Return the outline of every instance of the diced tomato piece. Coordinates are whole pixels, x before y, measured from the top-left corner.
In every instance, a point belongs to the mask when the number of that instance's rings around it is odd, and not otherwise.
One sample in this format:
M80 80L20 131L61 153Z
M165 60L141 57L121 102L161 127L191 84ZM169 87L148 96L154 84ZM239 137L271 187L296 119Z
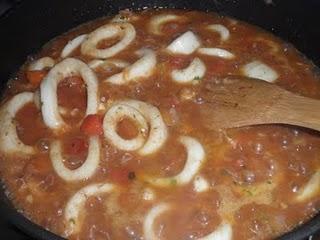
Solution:
M126 168L122 168L118 167L120 168L115 168L110 170L109 175L110 180L119 184L124 184L122 185L128 184L130 180L132 180L131 176L130 178L132 172L128 169Z
M103 121L102 116L95 114L90 114L92 115L88 115L83 121L81 125L80 130L85 134L90 136L97 135L102 135L103 133L103 128L102 123Z
M73 138L70 142L70 144L67 144L67 148L66 150L68 154L73 155L78 155L86 152L88 147L88 145L84 138L77 137L75 138Z
M45 76L46 76L47 72L48 71L40 70L36 70L32 71L28 71L26 72L26 76L28 80L33 86L38 87Z

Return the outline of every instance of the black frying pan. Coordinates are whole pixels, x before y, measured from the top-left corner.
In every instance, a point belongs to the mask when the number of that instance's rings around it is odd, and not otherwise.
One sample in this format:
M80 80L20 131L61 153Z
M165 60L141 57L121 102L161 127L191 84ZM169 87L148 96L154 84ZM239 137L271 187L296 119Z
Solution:
M147 6L151 8L157 7L197 9L204 11L214 11L224 15L228 15L257 25L272 32L286 41L293 43L297 48L317 65L320 66L320 29L318 25L320 21L320 1L316 0L200 0L138 0L132 1L118 0L28 0L0 0L0 4L8 9L0 19L0 91L4 89L6 82L18 69L20 65L24 63L28 55L37 52L43 44L64 32L80 24L102 16L116 14L118 10L126 8L137 9ZM62 239L29 221L15 210L5 195L4 191L0 191L0 214L1 218L7 217L9 222L34 239L53 240ZM306 240L311 235L320 233L320 213L315 218L279 239L284 240ZM314 235L313 240L320 238Z

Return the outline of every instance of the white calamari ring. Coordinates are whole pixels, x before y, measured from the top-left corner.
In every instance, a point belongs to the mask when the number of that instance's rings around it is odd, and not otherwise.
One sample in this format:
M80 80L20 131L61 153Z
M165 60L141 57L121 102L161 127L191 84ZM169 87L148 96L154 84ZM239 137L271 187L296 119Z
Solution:
M44 79L41 83L40 88L41 99L42 105L42 113L45 124L50 128L56 130L58 130L67 126L61 117L58 109L57 90L58 83L67 77L75 75L80 75L84 81L86 85L87 89L87 104L86 115L91 114L96 114L98 107L98 81L93 71L83 62L77 59L71 58L67 58L61 62L56 65L52 68Z
M299 202L304 201L310 198L311 198L320 191L320 170L319 170L315 173L314 173L308 182L303 188L299 190L296 199Z
M76 49L85 41L88 35L87 34L83 34L76 37L67 43L63 49L61 53L61 58L65 58L67 57Z
M33 71L37 71L42 70L46 68L52 68L54 66L55 62L51 57L43 57L37 60L36 60L29 65L28 70Z
M96 59L89 62L88 65L91 69L96 69L100 67L103 68L111 67L124 68L130 65L129 64L129 63L125 61L118 59L114 59L100 60Z
M215 32L219 33L222 41L225 41L229 39L230 37L230 33L228 29L223 25L219 24L214 24L207 26L207 30L208 29Z
M109 109L105 115L103 123L104 133L106 138L115 146L121 150L126 151L134 151L142 147L145 142L145 138L142 132L148 130L148 123L144 117L137 109L127 105L121 104L116 104ZM138 135L132 139L125 139L120 136L117 132L117 123L121 120L125 118L125 117L129 118L135 122L139 127Z
M196 35L191 31L187 31L174 40L167 48L168 51L175 54L186 54L186 55L190 54L195 51L199 46L200 48L200 42Z
M160 35L162 34L161 29L161 25L165 24L169 22L177 20L181 18L180 16L172 14L159 14L161 15L157 15L151 18L148 28L151 33L156 35Z
M87 55L91 57L105 59L113 56L123 50L135 39L136 33L135 29L133 25L129 23L109 23L98 28L89 34L87 40L84 41L81 46L81 50L82 54ZM115 37L119 37L122 39L112 46L105 49L97 49L97 45L100 41L106 39L113 38Z
M179 142L184 145L187 151L187 157L185 165L182 171L177 175L172 177L160 178L147 178L148 182L156 186L162 187L171 186L173 182L176 185L183 185L189 183L197 173L205 159L205 152L201 144L194 138L187 136L179 136Z
M142 155L147 155L156 152L163 145L166 140L168 135L167 128L162 118L160 111L154 106L150 104L141 101L135 100L126 100L120 101L115 102L115 105L125 105L135 109L145 118L148 123L149 128L148 129L148 134L147 138L142 147L138 149L138 153ZM103 126L105 135L107 134L108 129L108 125L104 118L104 122ZM120 147L117 144L116 142L116 147Z
M205 178L200 175L198 176L196 176L193 183L193 187L194 191L199 193L204 192L208 190L209 190L210 186L208 182Z
M144 221L143 226L144 239L147 240L158 240L159 238L155 232L154 231L154 223L159 216L170 209L170 205L166 203L161 203L157 205L151 208L151 209L147 214ZM202 238L198 238L198 240L231 240L232 238L232 228L230 224L228 223L222 223L215 231Z
M263 63L260 61L253 61L243 66L242 71L245 76L249 77L263 80L271 83L275 82L275 81L278 77L279 76L277 72L267 65Z
M150 76L153 72L156 66L157 61L156 56L153 50L147 49L142 49L136 53L140 54L138 55L143 55L141 58L131 65L127 67L123 70L123 72L118 73L106 79L105 82L108 82L113 84L120 85L128 83L132 81L136 81L141 79L142 78L146 78Z
M82 222L80 218L80 213L84 208L85 203L88 198L92 196L100 195L102 194L109 193L115 189L114 185L109 183L95 183L97 184L92 184L85 187L81 189L72 196L67 203L65 208L64 215L64 219L66 224L66 228L65 233L67 237L74 234L78 233L81 229Z
M226 59L231 59L235 57L232 53L224 49L218 48L199 48L198 51L198 53L206 55L214 56Z
M228 223L222 223L216 230L204 237L197 239L200 240L231 240L232 238L232 228L230 224Z
M0 149L2 153L9 154L18 154L23 156L30 155L35 153L34 147L26 145L20 140L17 134L16 125L14 119L17 112L27 104L34 102L34 94L31 92L23 92L16 95L3 105L0 111L0 117L1 121L0 128Z
M100 142L98 136L93 136L89 138L88 154L85 161L79 168L72 170L66 167L63 162L64 162L62 152L61 142L58 140L53 141L50 146L50 157L53 167L55 171L59 177L66 181L74 181L85 180L91 177L96 171L98 167L100 159Z
M157 240L159 239L157 235L155 234L153 229L154 227L154 223L157 217L158 217L163 213L166 211L168 211L170 208L169 204L165 203L160 203L152 208L147 214L145 217L143 225L144 240Z
M189 65L189 66L183 69L179 69L175 70L172 71L171 76L175 82L182 83L189 83L196 79L200 79L204 76L206 71L206 67L204 63L197 57L193 59L193 60Z

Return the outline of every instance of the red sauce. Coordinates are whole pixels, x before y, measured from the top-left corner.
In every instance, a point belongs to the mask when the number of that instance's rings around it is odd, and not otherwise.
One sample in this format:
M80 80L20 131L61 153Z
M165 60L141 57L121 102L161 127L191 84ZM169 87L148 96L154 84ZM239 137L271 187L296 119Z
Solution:
M58 86L57 95L62 117L71 127L69 131L56 134L44 124L41 112L34 104L27 104L16 114L17 132L22 143L36 147L36 153L29 157L1 154L0 169L9 196L15 206L33 221L61 236L66 236L65 207L71 197L82 188L95 183L108 182L117 186L117 191L88 197L80 215L81 225L79 232L69 235L69 239L144 239L143 223L148 212L159 203L168 203L171 209L158 216L154 223L154 233L161 239L197 239L210 233L227 221L232 227L233 239L241 240L252 239L270 239L281 235L313 217L320 208L320 194L319 189L310 197L302 201L296 200L299 193L320 168L320 138L318 133L294 127L271 125L221 131L210 131L199 123L202 98L197 93L200 85L217 76L243 74L241 68L250 61L259 60L271 67L279 76L275 83L293 92L313 98L320 98L320 82L314 65L304 58L295 48L263 30L245 23L216 15L192 11L164 10L159 11L149 10L137 13L125 12L121 14L135 27L137 35L132 43L114 57L133 64L139 58L134 52L142 48L149 48L156 51L157 59L156 69L150 77L123 85L115 85L103 82L106 78L122 71L121 67L98 68L95 73L98 79L100 102L107 109L109 103L116 100L135 99L149 103L158 108L168 129L168 138L163 146L155 153L144 156L135 151L123 151L112 145L100 133L101 151L99 167L93 176L83 181L67 182L60 178L54 170L50 157L50 143L55 139L61 139L63 146L64 165L70 169L76 169L82 165L88 155L89 136L81 130L87 103L86 85L81 77L75 76L65 78ZM158 187L146 182L144 176L167 177L177 175L184 167L187 156L186 150L178 140L181 135L191 136L200 142L205 152L205 161L196 175L205 178L209 188L203 192L195 192L194 187L195 178L180 187L174 180L168 187ZM193 31L202 42L202 46L223 48L233 53L236 58L226 59L193 53L188 55L168 54L164 49L177 37L189 30ZM78 27L58 37L44 47L33 59L49 55L57 62L61 61L60 54L66 43L81 34L88 33L109 22L110 18L103 18ZM208 69L199 84L179 84L173 81L170 74L173 69L181 69L187 67L195 56L199 56ZM28 61L21 69L15 80L9 81L4 103L20 92L39 89L26 79ZM183 17L181 21L171 21L161 26L159 37L149 32L147 25L154 15L170 13ZM138 126L129 119L123 118L117 125L117 133L126 140L134 139L139 133ZM223 42L218 33L206 30L206 26L211 24L223 24L230 32L230 38ZM98 49L106 48L117 42L120 37L98 42ZM88 63L92 58L81 54L79 47L70 56ZM100 117L105 114L106 109L99 109Z

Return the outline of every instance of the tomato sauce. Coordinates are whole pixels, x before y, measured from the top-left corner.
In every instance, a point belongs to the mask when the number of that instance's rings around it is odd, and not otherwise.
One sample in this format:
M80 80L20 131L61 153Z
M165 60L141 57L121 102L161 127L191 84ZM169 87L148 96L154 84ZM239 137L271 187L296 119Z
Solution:
M44 123L40 108L31 102L20 109L13 120L16 124L18 136L24 144L36 147L35 153L27 156L1 153L0 166L1 176L9 196L15 206L34 222L59 235L73 239L123 239L148 240L143 226L149 211L160 203L168 203L169 208L154 219L152 230L158 239L199 239L211 233L227 222L232 228L232 239L242 240L253 239L273 239L307 221L320 210L320 188L309 197L301 201L296 199L312 177L320 170L320 135L316 132L291 126L271 125L212 131L201 125L200 112L203 100L197 91L201 85L213 78L231 75L243 75L242 69L245 64L257 60L261 61L277 72L278 78L274 83L292 92L314 98L320 98L320 78L314 65L300 54L294 47L259 28L227 17L194 11L170 10L149 10L138 12L121 11L122 18L132 24L136 31L136 37L128 46L113 57L128 62L129 66L141 58L135 52L143 47L156 51L157 65L150 76L121 85L104 82L108 77L122 72L123 68L112 65L94 70L98 80L99 108L97 114L90 117L86 113L87 97L86 84L80 76L67 77L60 82L57 88L57 96L60 114L69 127L68 131L55 132ZM158 109L168 130L168 138L158 151L148 155L142 155L137 151L124 151L111 144L104 136L102 120L111 103L123 99L134 99L149 103ZM14 80L9 81L2 105L19 92L27 91L38 92L40 87L28 78L28 67L31 62L42 57L49 56L57 62L63 61L59 54L68 42L81 34L88 34L97 28L110 22L110 18L103 18L80 26L56 38L44 46L40 52L24 64ZM84 180L68 182L59 177L52 164L50 152L52 140L59 139L63 145L64 165L71 170L81 167L89 154L89 138L96 135L101 144L98 168L92 176ZM174 179L165 187L155 186L148 181L148 177L158 178L171 177L180 173L185 166L188 155L184 146L179 141L180 136L191 136L201 143L205 153L205 160L191 181L181 185ZM113 184L117 190L88 197L80 211L79 218L69 220L75 223L81 222L80 230L71 234L67 233L65 214L67 203L79 190L91 184L105 182ZM229 59L207 55L201 55L196 51L188 55L168 53L165 49L172 41L190 29L201 41L202 47L220 48L230 51L236 57ZM180 84L172 80L171 74L173 70L186 68L196 56L206 65L206 75L187 84ZM118 122L116 132L124 139L129 140L137 137L140 132L139 126L128 117ZM160 25L161 36L150 33L148 24L153 17L161 14L174 14L179 18ZM205 27L211 24L221 24L229 30L231 37L223 42L218 32L210 31ZM83 54L78 46L69 57L80 59L87 64L94 58ZM97 49L105 49L117 43L122 36L98 42ZM195 190L195 179L200 176L206 181L205 190ZM145 138L150 133L150 129L141 133Z

